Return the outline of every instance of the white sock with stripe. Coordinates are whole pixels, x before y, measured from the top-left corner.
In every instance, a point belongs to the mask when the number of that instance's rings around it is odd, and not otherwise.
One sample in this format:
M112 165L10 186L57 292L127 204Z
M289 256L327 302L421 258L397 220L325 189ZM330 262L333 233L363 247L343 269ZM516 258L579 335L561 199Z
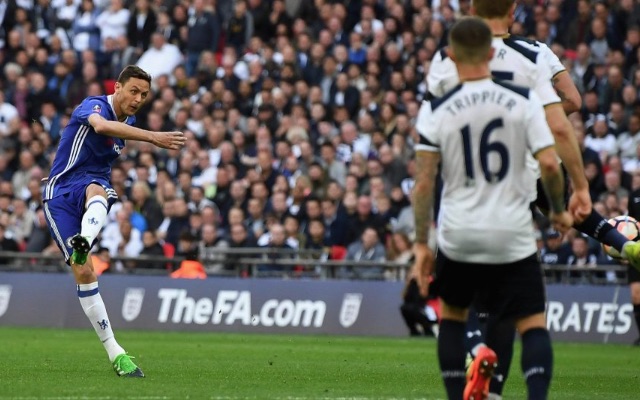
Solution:
M110 360L112 363L116 356L126 352L116 341L114 335L107 313L105 306L98 289L98 281L87 284L81 284L77 285L77 292L80 303L86 315L90 321L108 354Z
M83 216L81 224L81 236L86 237L90 245L91 245L98 235L107 220L107 216L108 204L106 199L102 196L96 195L87 200L86 205L86 210Z

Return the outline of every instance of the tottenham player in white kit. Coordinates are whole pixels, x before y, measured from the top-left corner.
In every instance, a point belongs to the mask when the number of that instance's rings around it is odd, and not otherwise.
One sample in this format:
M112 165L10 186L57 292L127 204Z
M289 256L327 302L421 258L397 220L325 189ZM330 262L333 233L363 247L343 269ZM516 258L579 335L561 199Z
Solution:
M621 251L631 264L637 267L640 263L640 243L631 242L609 225L603 217L593 210L588 193L588 185L584 176L584 168L573 130L565 114L579 110L581 100L578 92L560 61L545 44L508 35L515 7L513 0L475 0L471 11L485 20L490 27L494 36L492 46L497 49L489 65L494 77L534 89L544 104L547 121L554 135L558 152L571 179L573 194L568 203L568 208L576 222L575 228L603 243L608 244ZM493 338L502 338L488 344L495 349L501 361L491 386L492 399L499 399L509 370L513 346L514 328L506 324L490 324L486 328L493 330ZM428 77L430 97L440 97L460 81L453 63L443 48L434 58ZM532 191L532 198L538 208L545 213L550 208L538 179L537 191ZM473 356L483 341L477 336L470 336L467 342ZM474 324L469 324L469 333L479 332ZM530 158L533 172L538 174L536 163Z
M495 49L494 57L489 64L492 74L495 78L533 89L540 98L545 108L546 119L555 138L556 148L566 170L571 179L572 195L568 202L568 208L577 222L575 228L603 243L615 247L635 268L640 268L640 243L632 242L610 226L602 216L593 210L584 171L581 155L573 129L565 114L564 106L569 111L575 111L575 106L569 107L566 100L559 97L552 85L552 79L556 81L566 77L557 77L564 69L560 62L547 46L541 43L518 37L510 36L508 30L513 18L515 7L513 0L475 0L471 11L482 18L489 24L494 36L492 45ZM437 98L455 86L459 80L452 61L443 49L435 55L427 78L430 95ZM538 184L538 191L532 191L532 198L540 209L545 212L549 209L544 196L536 196L541 190ZM533 173L537 173L535 164L531 159Z
M465 18L456 23L450 33L450 47L446 52L454 61L461 83L438 99L423 103L416 125L421 138L416 147L416 181L413 194L416 230L414 275L422 277L433 271L433 254L427 245L434 197L434 184L439 162L444 184L437 230L439 279L439 292L442 302L442 317L438 342L438 356L444 382L449 399L486 399L491 374L497 360L488 347L484 365L465 387L465 324L469 307L476 296L485 297L488 310L495 319L513 320L522 337L522 363L530 399L545 399L551 378L552 366L552 350L545 319L545 295L542 271L537 255L530 205L533 177L526 157L531 154L539 163L541 179L551 208L549 216L556 229L567 231L574 222L564 205L564 180L554 147L554 139L545 120L544 110L538 96L531 90L492 80L488 62L492 58L491 29L479 18ZM427 286L421 281L423 293Z

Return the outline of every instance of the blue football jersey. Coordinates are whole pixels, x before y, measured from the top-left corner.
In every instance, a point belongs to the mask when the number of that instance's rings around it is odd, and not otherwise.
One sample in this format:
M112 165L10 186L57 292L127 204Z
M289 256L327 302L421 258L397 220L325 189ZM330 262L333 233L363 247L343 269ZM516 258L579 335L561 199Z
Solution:
M111 171L111 166L121 153L125 145L125 140L114 137L96 133L87 120L92 113L97 113L107 120L118 121L112 103L112 96L96 96L86 98L73 112L68 123L61 136L57 151L44 193L43 200L49 200L69 192L80 183L97 179L110 181ZM135 124L135 117L131 116L124 120L126 124L131 125Z

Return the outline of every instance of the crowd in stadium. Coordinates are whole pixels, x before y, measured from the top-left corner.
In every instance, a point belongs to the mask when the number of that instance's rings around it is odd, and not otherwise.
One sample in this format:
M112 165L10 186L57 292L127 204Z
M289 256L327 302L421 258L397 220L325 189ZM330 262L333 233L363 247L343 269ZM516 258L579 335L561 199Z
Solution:
M137 118L137 126L156 131L180 130L190 138L183 151L157 151L147 143L128 142L112 172L112 183L121 200L110 211L110 221L102 233L98 253L108 256L167 255L173 248L178 255L209 254L208 248L274 247L326 251L326 258L408 262L414 228L410 198L413 170L412 149L417 137L414 125L419 107L428 90L425 79L433 55L447 44L447 31L456 19L469 13L469 0L312 0L135 0L11 0L0 2L0 232L0 250L58 253L49 235L41 200L42 179L47 177L61 132L75 106L87 96L111 93L117 75L125 65L136 64L153 75L152 94ZM634 191L640 189L640 63L640 5L633 1L519 0L512 32L547 44L563 62L583 97L583 110L570 116L580 141L593 201L601 214L610 217L625 213ZM540 247L550 263L586 266L610 262L595 243L574 234L558 242L554 233L541 228ZM216 259L205 262L207 273L214 274L231 267ZM346 276L362 276L383 270L343 271ZM138 263L135 268L166 268L156 262Z

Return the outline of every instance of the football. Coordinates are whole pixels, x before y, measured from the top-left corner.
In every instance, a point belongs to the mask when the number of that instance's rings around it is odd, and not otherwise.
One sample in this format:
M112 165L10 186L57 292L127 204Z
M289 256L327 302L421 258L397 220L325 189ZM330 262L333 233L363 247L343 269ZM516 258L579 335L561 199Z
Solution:
M630 240L635 241L640 240L640 226L637 220L629 216L618 216L608 220L608 223L614 226L619 232ZM621 254L614 248L610 246L603 244L603 248L607 255L614 259L618 260L622 260Z

